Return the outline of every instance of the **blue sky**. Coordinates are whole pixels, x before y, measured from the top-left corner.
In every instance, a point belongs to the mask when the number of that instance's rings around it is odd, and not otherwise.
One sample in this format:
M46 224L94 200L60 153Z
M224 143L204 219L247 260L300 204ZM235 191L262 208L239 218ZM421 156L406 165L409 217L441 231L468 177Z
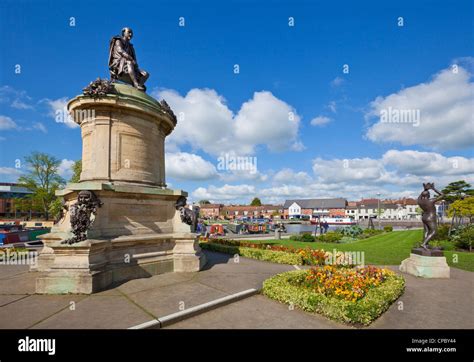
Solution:
M167 178L172 188L187 189L192 200L207 199L225 202L247 202L255 195L267 202L279 202L287 198L340 196L352 199L375 196L378 191L385 197L414 196L423 181L433 180L441 186L459 179L473 180L474 168L472 134L473 1L360 1L235 1L225 2L197 1L140 1L132 5L124 1L5 1L1 2L0 25L3 40L0 61L0 181L14 181L25 168L15 168L15 162L34 150L46 152L64 160L62 172L68 177L67 165L81 157L80 130L55 121L54 112L97 76L108 77L107 58L109 39L125 26L132 26L139 65L151 74L147 85L149 94L165 98L175 111L187 115L167 143ZM228 153L257 158L258 173L223 171L217 169L219 154ZM380 112L389 108L421 111L420 127L409 124L381 123ZM220 146L211 146L209 140L225 139ZM15 74L15 65L21 65L21 73ZM238 75L233 72L236 63L240 67ZM342 72L345 64L349 66L349 73ZM185 26L179 26L180 17L184 18ZM293 121L288 120L289 111L294 115ZM289 26L290 17L294 19L294 26ZM72 16L76 26L70 26Z

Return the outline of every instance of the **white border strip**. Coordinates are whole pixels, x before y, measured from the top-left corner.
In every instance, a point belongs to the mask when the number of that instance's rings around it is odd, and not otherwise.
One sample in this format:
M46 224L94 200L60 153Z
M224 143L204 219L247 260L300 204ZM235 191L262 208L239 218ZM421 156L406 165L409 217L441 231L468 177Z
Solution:
M174 313L128 328L129 329L137 329L160 328L175 323L179 321L226 304L228 304L244 298L249 297L253 295L258 293L258 289L252 288L237 293L220 298L214 300L206 303L202 304Z

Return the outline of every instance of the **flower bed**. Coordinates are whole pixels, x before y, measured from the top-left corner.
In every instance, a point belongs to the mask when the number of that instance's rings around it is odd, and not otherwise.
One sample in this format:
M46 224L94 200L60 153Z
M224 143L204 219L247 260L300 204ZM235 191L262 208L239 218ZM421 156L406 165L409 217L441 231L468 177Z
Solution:
M337 321L346 323L368 325L385 311L403 293L405 283L403 278L390 271L371 266L362 268L354 268L325 266L315 268L310 270L292 271L280 274L266 280L263 285L263 294L268 297L287 304L293 305L306 311L318 313Z
M278 263L296 265L324 265L325 263L327 253L323 250L319 250L308 248L296 248L260 243L250 243L233 240L219 239L213 239L212 241L200 244L201 247L208 250L240 255L246 257L267 261L272 261Z
M201 243L200 245L203 249L230 254L237 254L241 256L255 259L264 261L268 261L276 263L284 264L297 265L303 265L304 263L303 257L299 254L273 250L268 250L259 248L255 248L239 246L233 246L214 243Z
M392 271L371 266L360 268L339 268L332 265L328 265L318 268L313 268L309 270L305 279L301 284L304 287L314 290L327 296L333 296L342 299L354 302L365 296L369 289L378 286L387 279L387 277L394 274Z

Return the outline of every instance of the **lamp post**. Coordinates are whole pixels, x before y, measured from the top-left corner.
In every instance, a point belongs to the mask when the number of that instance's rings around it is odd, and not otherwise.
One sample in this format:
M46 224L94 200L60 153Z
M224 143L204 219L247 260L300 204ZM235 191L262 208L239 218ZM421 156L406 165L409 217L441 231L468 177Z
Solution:
M380 195L382 194L378 193L377 192L378 200L378 209L377 213L378 223L379 230L381 229L380 214Z

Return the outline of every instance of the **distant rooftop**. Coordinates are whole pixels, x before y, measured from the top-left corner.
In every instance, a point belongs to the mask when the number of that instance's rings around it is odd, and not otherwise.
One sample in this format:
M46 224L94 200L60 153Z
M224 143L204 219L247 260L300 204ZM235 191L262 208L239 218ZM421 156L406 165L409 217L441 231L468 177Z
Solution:
M0 183L0 198L9 198L22 197L28 194L32 194L32 191L18 184L14 183Z
M286 200L283 207L287 210L293 203L297 203L301 208L306 209L312 209L335 208L346 208L347 200L343 198L328 198L326 199L300 199Z

